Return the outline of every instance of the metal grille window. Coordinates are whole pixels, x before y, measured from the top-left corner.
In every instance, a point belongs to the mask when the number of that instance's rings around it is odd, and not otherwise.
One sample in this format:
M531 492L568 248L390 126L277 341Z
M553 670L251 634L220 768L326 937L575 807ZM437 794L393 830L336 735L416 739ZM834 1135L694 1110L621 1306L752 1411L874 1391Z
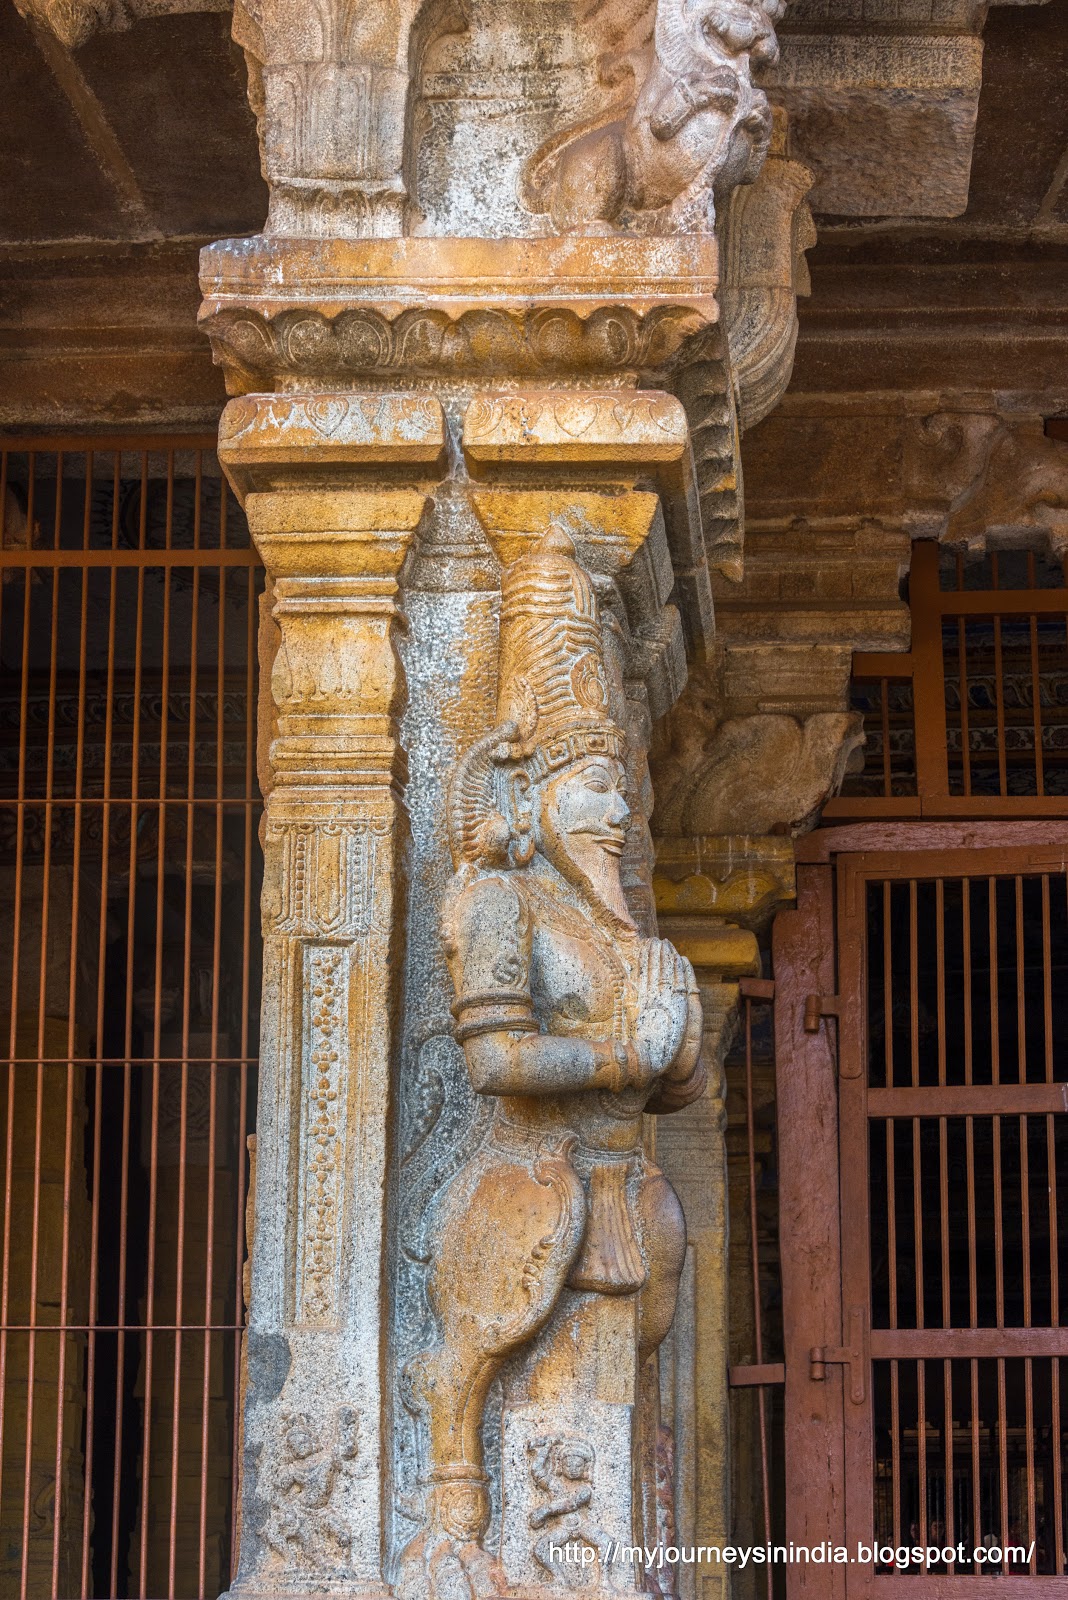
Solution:
M801 908L776 929L776 969L781 1137L784 1289L787 1319L787 1472L818 1450L831 1484L806 1487L809 1503L791 1513L795 1526L813 1524L849 1548L879 1546L875 1561L844 1568L846 1596L914 1589L922 1595L1063 1593L1068 1572L1068 1414L1061 1377L1068 1350L1068 1233L1062 1212L1068 1177L1068 1090L1064 1046L1068 1016L1068 838L1049 824L831 829L804 842L800 859L830 864L800 868ZM959 1547L960 1554L920 1566L894 1553L913 1546Z
M874 1363L876 1534L884 1544L907 1542L912 1529L933 1528L944 1544L1034 1547L1030 1558L1005 1563L1008 1569L1038 1574L1064 1571L1063 1417L1057 1331L1068 1323L1068 1243L1058 1226L1058 1197L1068 1184L1068 1131L1058 1045L1065 1036L1066 886L1062 876L1030 875L867 883L867 1100L869 1121L870 1269L873 1329L886 1328L887 1357Z
M247 1137L253 1125L258 971L258 812L254 728L258 560L207 440L13 442L0 457L0 1372L0 1592L21 1597L214 1596L227 1584L233 1539L234 1428L239 1381Z
M856 654L853 665L853 705L864 717L866 752L865 770L846 779L841 796L824 808L825 819L876 816L1068 816L1068 586L1063 565L1034 552L1006 551L971 561L930 541L914 546L909 591L913 636L910 654Z

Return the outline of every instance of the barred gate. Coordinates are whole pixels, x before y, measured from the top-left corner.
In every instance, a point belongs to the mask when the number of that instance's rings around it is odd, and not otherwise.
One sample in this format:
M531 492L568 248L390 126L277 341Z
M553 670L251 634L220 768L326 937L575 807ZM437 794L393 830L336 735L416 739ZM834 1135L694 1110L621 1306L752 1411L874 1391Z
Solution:
M0 1591L15 1597L215 1596L228 1583L234 1534L235 1426L239 1374L247 1137L253 1125L258 998L258 810L254 737L258 559L207 439L9 440L0 457L0 1039Z

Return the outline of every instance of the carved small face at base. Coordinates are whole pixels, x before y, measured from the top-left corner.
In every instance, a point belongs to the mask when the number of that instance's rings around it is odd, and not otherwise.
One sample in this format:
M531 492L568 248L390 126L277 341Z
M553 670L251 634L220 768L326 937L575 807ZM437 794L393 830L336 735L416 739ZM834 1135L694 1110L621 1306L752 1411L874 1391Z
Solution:
M286 1445L292 1457L299 1459L305 1459L317 1449L317 1441L307 1418L299 1416L291 1419L285 1435Z

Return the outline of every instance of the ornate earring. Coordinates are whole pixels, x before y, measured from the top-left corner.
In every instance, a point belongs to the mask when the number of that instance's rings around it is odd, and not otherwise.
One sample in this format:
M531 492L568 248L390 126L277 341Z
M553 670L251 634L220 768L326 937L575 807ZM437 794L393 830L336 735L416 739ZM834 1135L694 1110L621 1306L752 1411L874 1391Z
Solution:
M526 867L532 858L536 848L533 836L531 823L529 818L518 821L516 825L516 833L520 836L513 841L512 850L513 859L517 867Z

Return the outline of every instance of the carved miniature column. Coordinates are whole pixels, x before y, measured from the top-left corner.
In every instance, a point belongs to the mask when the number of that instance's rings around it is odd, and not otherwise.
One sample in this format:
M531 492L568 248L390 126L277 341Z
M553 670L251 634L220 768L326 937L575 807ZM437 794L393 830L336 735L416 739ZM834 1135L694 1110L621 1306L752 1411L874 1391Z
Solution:
M739 979L760 975L761 959L756 933L794 894L793 844L785 837L702 837L658 839L655 887L660 926L695 966L704 1010L704 1059L709 1081L708 1094L660 1126L657 1155L682 1201L687 1221L688 1259L680 1290L680 1313L668 1353L665 1402L674 1430L678 1543L722 1547L742 1537L736 1529L748 1527L748 1503L731 1515L732 1439L727 1372L733 1343L751 1361L751 1347L737 1339L739 1320L752 1321L746 1305L732 1298L728 1252L729 1192L725 1061L739 1025ZM680 1600L716 1600L731 1593L732 1570L718 1562L680 1568Z
M272 730L265 825L263 1059L258 1126L256 1213L244 1420L244 1504L240 1566L232 1595L360 1594L382 1592L382 1341L386 1171L397 1016L395 970L403 927L404 761L396 736L404 683L395 645L404 620L398 604L399 576L426 498L420 489L360 482L385 463L396 477L435 465L443 445L441 408L427 398L322 396L314 400L251 399L232 402L221 421L220 456L243 504L267 573L270 597Z

